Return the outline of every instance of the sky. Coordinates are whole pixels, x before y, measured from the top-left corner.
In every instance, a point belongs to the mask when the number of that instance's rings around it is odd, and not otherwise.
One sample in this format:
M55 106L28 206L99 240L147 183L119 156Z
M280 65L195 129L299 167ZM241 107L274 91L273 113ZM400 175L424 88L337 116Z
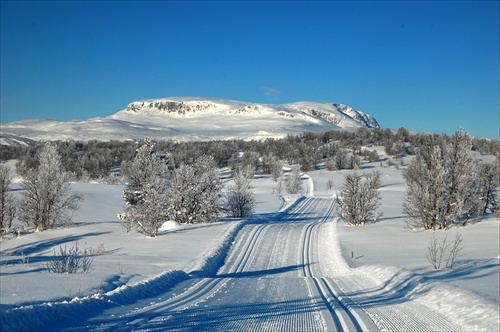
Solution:
M77 120L114 114L136 100L181 96L197 96L276 104L304 101L343 103L375 117L383 129L405 127L411 130L451 134L461 127L476 137L500 138L500 59L499 55L500 25L500 1L221 1L3 1L1 5L1 86L0 123L39 118Z

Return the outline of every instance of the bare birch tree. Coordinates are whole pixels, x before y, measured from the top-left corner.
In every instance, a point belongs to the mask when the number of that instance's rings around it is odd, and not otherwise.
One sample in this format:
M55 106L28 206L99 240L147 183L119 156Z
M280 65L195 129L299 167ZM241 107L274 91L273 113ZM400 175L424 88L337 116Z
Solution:
M252 179L247 176L244 171L235 170L233 174L234 184L228 187L227 191L224 196L225 201L224 204L225 209L234 217L243 218L250 216L254 212L255 198L255 194L253 193L251 183Z
M26 168L22 177L21 186L24 190L19 203L19 219L29 225L33 225L36 231L42 231L70 223L73 214L79 207L79 202L83 201L83 196L76 194L70 194L70 174L63 169L60 158L55 147L50 144L46 144L40 152L38 160L39 162L38 166L34 168Z
M11 227L16 211L16 200L14 196L11 192L10 186L12 181L12 177L10 173L10 167L0 163L0 232L4 232L6 230Z

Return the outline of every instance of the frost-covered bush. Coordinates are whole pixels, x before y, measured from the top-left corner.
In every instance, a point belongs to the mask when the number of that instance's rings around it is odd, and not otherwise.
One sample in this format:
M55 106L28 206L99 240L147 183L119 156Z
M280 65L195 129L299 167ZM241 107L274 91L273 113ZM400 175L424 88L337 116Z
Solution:
M407 186L407 192L404 204L404 212L409 216L408 225L412 228L435 229L447 229L451 224L464 225L478 210L479 199L480 195L477 180L477 162L471 151L472 143L472 137L460 128L448 141L444 136L435 135L426 137L419 145L415 158L404 173Z
M301 189L302 191L302 185L300 169L296 166L294 166L286 177L285 184L288 194L297 194Z
M496 163L492 163L480 162L477 169L477 184L479 200L478 205L478 212L481 213L493 212L497 212L498 199L498 195L497 188L500 184L500 162L497 161Z
M86 247L83 252L80 252L77 246L68 249L66 245L64 249L60 245L58 254L54 248L53 251L53 258L46 264L46 268L48 272L57 273L62 273L73 274L79 271L82 273L89 273L93 271L92 265L93 259L89 257Z
M445 268L453 268L460 253L464 247L462 237L457 233L453 242L449 242L447 238L448 236L448 232L442 240L435 237L435 233L433 231L432 237L430 243L427 248L428 250L427 258L435 270L441 269L444 263Z
M213 158L208 156L201 156L191 165L181 164L181 166L173 171L168 184L168 206L172 220L182 223L206 222L218 220L222 209L220 201L223 185L220 179L220 175Z
M335 200L336 209L338 217L349 225L360 225L364 224L375 216L375 211L379 204L381 196L378 190L381 185L381 173L377 171L369 175L364 176L355 171L354 173L345 175L343 185L339 194ZM380 214L375 219L381 216Z
M235 171L233 176L234 180L234 184L228 187L227 191L224 196L224 208L229 212L231 216L239 218L244 218L249 216L253 213L254 209L255 201L255 195L252 190L251 183L252 179L245 176L244 172L239 171Z

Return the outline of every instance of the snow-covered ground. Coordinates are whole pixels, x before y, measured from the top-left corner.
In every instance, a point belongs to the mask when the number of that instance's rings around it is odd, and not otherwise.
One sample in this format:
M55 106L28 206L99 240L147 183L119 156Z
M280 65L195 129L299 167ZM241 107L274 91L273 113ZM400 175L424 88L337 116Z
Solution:
M68 329L68 325L84 326L85 321L108 309L109 303L135 307L139 303L158 301L158 296L183 283L193 283L200 278L216 275L217 271L238 252L237 236L247 236L248 220L225 220L215 224L187 225L167 224L158 238L148 238L136 233L126 233L115 215L123 211L122 186L95 184L73 184L73 190L85 195L85 201L74 217L75 224L70 227L38 233L32 233L1 241L0 282L1 328L7 330L41 330ZM361 308L380 330L412 330L457 328L463 330L498 330L500 294L500 224L495 218L485 218L479 222L449 231L451 239L458 232L463 238L464 248L455 268L435 271L426 258L427 249L432 233L414 231L407 229L401 209L405 187L400 171L393 167L380 167L379 163L363 164L362 173L378 169L383 173L382 206L383 217L376 223L358 227L348 227L334 218L324 219L315 241L318 248L309 259L321 261L321 273L311 275L334 284L343 295L343 303ZM275 218L277 211L292 211L295 218L306 217L314 210L300 209L305 200L297 196L281 198L272 193L272 180L264 176L257 176L253 183L257 197L256 216L262 222ZM93 272L86 274L55 274L46 272L45 265L61 245L105 251L93 256ZM304 178L303 196L330 197L341 187L344 171L311 171ZM223 294L232 284L213 289L212 298L229 301ZM99 321L109 328L120 323L116 316L107 316L109 321ZM281 287L252 280L245 287ZM409 325L397 325L393 317L401 317L398 322L407 320ZM143 328L132 324L120 328L126 330ZM257 315L259 310L249 308L247 314ZM446 231L437 231L435 236L443 238ZM330 178L334 183L333 189L326 189ZM238 272L227 267L226 275ZM249 279L234 281L239 285ZM295 298L294 307L302 303ZM14 182L14 191L20 187Z

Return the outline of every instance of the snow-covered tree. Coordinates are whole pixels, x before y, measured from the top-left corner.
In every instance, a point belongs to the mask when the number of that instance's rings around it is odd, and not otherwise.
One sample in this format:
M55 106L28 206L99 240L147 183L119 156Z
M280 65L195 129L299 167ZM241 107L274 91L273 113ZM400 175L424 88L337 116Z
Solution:
M375 211L380 203L381 196L378 190L381 185L381 173L377 171L365 176L355 171L354 173L345 175L343 185L339 194L335 199L336 209L338 217L349 225L359 225L364 224L375 216Z
M166 178L157 177L153 178L142 187L138 199L134 205L130 205L125 213L119 216L124 220L123 225L129 232L131 229L135 229L140 233L152 237L157 237L159 229L165 221L169 220L166 191L167 192Z
M248 171L253 170L254 174L252 176L258 171L260 162L259 154L253 151L245 151L241 159L241 166L248 170ZM246 167L250 165L250 168Z
M445 229L452 224L465 224L477 209L478 188L475 183L476 165L475 159L471 152L472 142L472 137L460 128L451 138L449 142L442 136L429 136L419 146L415 158L405 171L404 175L407 185L407 192L403 208L405 213L409 215L408 223L410 227L429 229Z
M63 169L60 158L55 147L50 144L46 144L40 152L38 160L38 166L34 168L25 168L22 177L21 186L24 190L19 203L19 219L29 225L33 225L36 231L41 231L53 228L53 227L66 224L71 222L72 214L79 208L78 203L83 201L83 196L75 194L70 194L70 174Z
M167 163L154 151L154 147L150 144L144 144L137 150L135 158L131 161L122 165L121 171L126 180L126 187L124 193L124 201L131 206L135 205L141 199L142 191L146 184L150 183L158 177L163 178L167 177L168 173Z
M285 186L288 194L297 194L301 189L302 191L302 186L301 173L299 167L295 166L293 166L290 171L287 175L285 181Z
M191 165L187 165L183 164L173 172L169 184L169 208L174 220L180 223L188 223L213 221L218 219L221 212L220 198L223 185L220 179L220 175L212 157L206 156L201 156Z
M154 144L148 141L138 149L136 156L132 162L124 165L127 183L124 193L123 199L127 205L126 212L118 216L124 220L123 224L127 231L134 229L141 233L151 237L156 237L159 229L165 221L169 220L168 209L168 184L167 180L168 172L168 167L166 161L161 159L159 155L154 152Z
M243 172L236 170L233 174L234 184L228 187L227 191L224 196L225 201L224 204L225 209L234 217L243 218L250 216L254 212L255 196L252 190L251 183L252 179L247 176Z
M359 157L353 154L349 154L346 150L341 149L339 150L338 150L334 158L334 161L336 169L340 170L347 169L353 169L358 168L361 163L361 161Z
M478 205L478 213L496 212L498 201L498 197L497 188L500 184L500 163L492 163L480 162L478 166L477 179L478 196L480 201Z
M0 163L0 233L11 227L16 211L16 201L14 196L10 190L10 186L12 181L12 177L10 173L10 167Z
M279 195L281 195L283 188L284 182L283 167L283 163L280 159L275 159L273 163L270 165L271 173L271 178L274 183L273 192Z

